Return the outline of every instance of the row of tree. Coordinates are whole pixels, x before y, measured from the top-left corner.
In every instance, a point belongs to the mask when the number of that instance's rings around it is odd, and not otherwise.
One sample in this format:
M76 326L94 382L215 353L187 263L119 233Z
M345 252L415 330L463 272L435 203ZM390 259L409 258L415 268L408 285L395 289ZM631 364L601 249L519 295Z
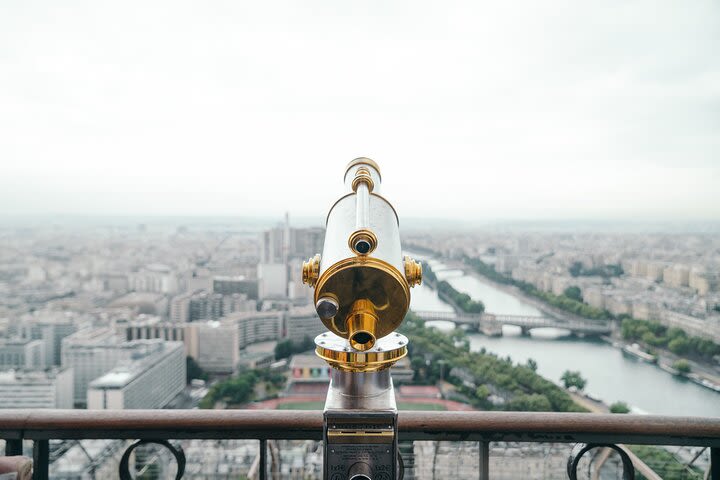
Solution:
M267 369L258 369L254 370L245 370L226 380L218 382L211 386L207 395L200 401L199 408L213 408L217 402L223 402L229 405L240 405L249 402L255 398L256 386L262 386L261 382L265 382L265 388L259 390L267 392L272 391L276 392L284 386L286 380L284 375ZM260 395L264 398L269 398L265 395Z
M598 309L584 303L580 295L580 291L578 287L571 287L565 291L563 295L556 295L550 292L540 291L532 284L522 281L516 280L495 270L494 266L487 264L478 258L473 258L465 256L464 261L480 274L498 283L512 285L520 289L526 294L537 298L555 307L573 314L586 318L600 320L609 319L613 318L612 314L606 310Z
M509 357L501 358L484 350L477 352L470 352L469 342L464 332L457 330L451 334L441 332L433 328L426 328L421 320L410 312L403 323L402 332L410 338L409 344L411 364L415 372L417 381L421 383L435 383L442 376L457 387L458 391L475 407L488 410L565 411L584 411L563 389L536 373L537 366L533 361L523 365L513 363Z
M669 328L657 322L641 320L626 317L622 319L622 325L621 330L623 338L627 340L640 342L651 347L665 348L678 355L693 357L705 361L711 361L715 355L720 355L720 345L709 339L692 336L688 336L686 332L679 328Z
M622 321L622 334L624 339L641 342L651 347L666 348L678 355L687 356L704 361L711 362L715 356L720 355L720 345L709 339L687 335L685 331L679 328L668 328L657 322L638 320L626 316L616 317L606 310L600 310L584 303L580 289L575 286L568 287L561 296L538 290L531 284L513 279L494 270L494 266L486 264L478 258L464 257L465 262L471 266L480 274L498 283L513 285L519 288L525 293L540 299L557 308L585 318L596 319L618 319ZM573 265L575 273L579 275L596 274L603 276L614 276L622 274L622 268L618 265L605 265L603 272L584 269ZM681 364L680 373L687 373L686 365Z
M426 281L434 286L437 282L437 277L430 265L426 262L422 262L422 269L423 281Z
M599 276L604 278L617 277L621 276L624 272L622 266L618 264L603 265L589 268L587 268L580 262L574 262L568 269L569 273L574 277L583 276Z
M290 339L280 340L276 345L274 352L276 360L287 358L295 354L305 352L311 350L315 347L314 341L306 335L301 342L297 343Z
M467 313L479 314L485 312L485 307L482 301L473 300L467 293L460 292L454 288L451 284L446 281L441 281L435 285L437 285L437 290L449 298L458 308Z
M478 258L464 257L465 262L473 267L477 272L498 283L514 285L519 288L525 293L540 299L557 308L589 319L617 319L622 321L622 334L624 339L641 342L651 347L667 348L675 354L689 357L708 362L712 362L714 357L720 354L720 345L709 339L687 335L685 331L679 328L668 328L657 322L639 320L624 316L616 317L606 310L600 310L584 303L580 289L576 286L568 287L561 296L538 290L533 285L516 280L494 270L494 266L486 264ZM617 276L623 273L620 265L608 265L594 269L585 269L580 265L573 264L571 273L575 276L586 275ZM689 372L685 364L681 363L678 369L681 373Z
M252 397L255 385L260 376L253 370L249 370L240 373L240 374L227 380L216 383L209 389L208 394L200 401L199 408L213 408L216 403L220 401L230 404L240 404L248 402Z
M423 277L433 285L443 295L452 302L459 308L466 313L484 313L485 307L482 301L473 300L467 293L461 292L456 289L447 281L438 281L437 276L427 262L423 262Z

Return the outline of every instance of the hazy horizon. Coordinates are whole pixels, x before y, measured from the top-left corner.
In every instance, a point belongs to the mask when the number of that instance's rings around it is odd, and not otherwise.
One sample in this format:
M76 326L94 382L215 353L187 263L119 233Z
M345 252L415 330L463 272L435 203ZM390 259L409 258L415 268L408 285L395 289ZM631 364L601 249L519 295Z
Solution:
M676 234L720 234L720 220L702 220L698 221L666 220L574 219L570 218L546 220L530 219L445 219L434 217L409 217L401 217L401 227L404 233L436 233L440 230L459 233L503 231L528 232L552 232L634 234L641 233ZM283 215L246 216L220 215L82 215L75 214L63 215L40 214L28 215L0 215L0 228L51 228L55 227L72 229L88 227L133 229L141 226L168 228L187 227L191 229L215 228L259 231L282 225L285 219ZM324 227L325 216L289 216L291 227Z
M282 0L258 3L169 1L128 3L4 1L0 15L0 215L282 216L287 209L292 216L322 218L340 193L345 163L363 155L379 162L385 182L382 189L403 218L446 219L461 222L582 219L587 220L700 222L720 220L720 55L720 4L707 0L688 5L667 0L584 4L564 1L485 4L467 1L387 3L379 0L347 3L319 0L301 4Z

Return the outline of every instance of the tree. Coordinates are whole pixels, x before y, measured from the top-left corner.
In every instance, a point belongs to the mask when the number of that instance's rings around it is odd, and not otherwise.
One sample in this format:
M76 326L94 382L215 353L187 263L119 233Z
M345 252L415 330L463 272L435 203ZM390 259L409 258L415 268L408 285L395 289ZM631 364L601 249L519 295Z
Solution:
M630 409L626 403L621 401L617 401L619 402L614 402L610 407L610 412L616 414L625 414L630 412Z
M417 382L422 382L425 378L425 362L422 358L418 355L412 357L411 362L411 367L414 373L413 379Z
M530 358L529 358L526 363L527 367L531 369L534 372L536 372L538 367L537 363L534 359Z
M191 380L196 379L200 379L206 381L208 380L208 376L206 372L202 369L192 357L188 356L186 358L186 383L190 383Z
M580 288L576 286L570 286L563 291L564 295L569 298L576 301L581 302L583 301L583 299Z
M534 393L532 394L524 394L518 395L509 402L506 406L507 410L520 411L552 411L552 406L548 398L542 394Z
M478 399L483 400L487 399L491 392L487 385L483 384L476 388L475 394Z
M283 340L277 343L275 349L275 356L276 360L287 358L294 354L304 352L314 348L315 345L313 340L307 336L305 336L302 341L303 342L298 343L290 339Z
M285 358L287 358L291 356L293 352L293 345L292 340L288 339L277 342L274 352L275 354L275 359L278 360Z
M575 387L579 390L583 390L586 385L587 381L581 375L579 371L574 371L566 370L560 379L564 382L565 388Z
M212 386L206 395L199 404L200 408L212 408L217 401L224 401L231 404L239 404L247 402L252 396L255 385L259 379L259 375L257 371L250 370L239 373L237 377L232 377L222 382L220 382Z
M668 343L668 349L672 352L676 354L680 355L684 354L688 352L690 348L690 340L684 336L680 336L675 338Z
M676 371L677 370L680 374L685 375L691 372L691 367L690 363L686 360L685 359L681 359L674 362L673 367Z
M580 276L582 274L583 268L582 264L583 263L575 261L568 269L569 273L574 277Z

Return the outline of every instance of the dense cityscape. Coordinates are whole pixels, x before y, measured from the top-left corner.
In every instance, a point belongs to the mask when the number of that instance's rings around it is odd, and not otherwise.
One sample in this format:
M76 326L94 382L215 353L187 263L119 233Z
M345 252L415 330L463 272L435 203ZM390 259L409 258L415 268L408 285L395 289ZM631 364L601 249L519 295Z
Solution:
M604 310L615 316L628 316L642 320L655 320L669 327L678 327L693 335L705 337L720 343L720 237L712 234L672 234L650 233L620 234L586 233L499 233L475 235L444 235L412 236L407 239L411 243L428 248L450 258L464 256L488 260L497 272L532 285L540 291L562 296L569 287L576 287L578 296L589 306L599 310Z
M288 218L273 228L233 223L121 222L2 227L0 237L0 408L158 409L163 408L321 408L328 383L328 365L312 354L312 339L325 330L312 305L312 291L301 282L301 263L322 250L323 228L292 226ZM697 385L716 396L720 385L720 237L709 234L566 233L542 230L457 232L405 231L404 246L425 260L426 280L419 297L431 294L451 312L484 315L483 323L499 312L482 296L466 290L447 273L460 270L529 303L559 322L577 319L610 325L605 341ZM513 362L493 353L492 348L473 349L477 336L426 322L412 312L402 328L416 345L408 357L393 367L400 409L580 411L628 411L636 406L583 393L586 372L569 369L561 378L544 378L542 361ZM125 441L87 440L53 443L52 479L109 478L102 473L115 471ZM207 452L207 443L193 440L183 444L192 468L185 473L192 478L253 478L257 471L256 447L251 442L225 441ZM561 471L564 456L551 445L521 446L505 443L493 446L494 478L511 478L539 467ZM455 460L477 453L417 441L410 449L415 478L431 478L436 471L459 474L475 467ZM277 442L274 466L287 478L317 478L322 467L316 442ZM508 467L501 458L522 451L523 461ZM695 455L689 450L676 452L665 464ZM501 324L492 336L515 334ZM667 453L643 452L649 458Z

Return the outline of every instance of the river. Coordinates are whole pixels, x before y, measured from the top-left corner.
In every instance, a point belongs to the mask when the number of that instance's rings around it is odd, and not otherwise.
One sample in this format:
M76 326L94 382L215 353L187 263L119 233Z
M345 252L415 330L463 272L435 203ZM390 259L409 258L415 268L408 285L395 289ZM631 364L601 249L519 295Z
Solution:
M559 383L562 374L566 369L579 370L587 382L585 392L610 404L616 401L624 401L637 413L720 417L720 395L693 383L665 372L655 366L640 361L603 341L570 337L558 329L539 329L532 331L530 337L521 336L518 327L504 326L502 337L489 337L474 333L469 335L472 350L484 348L503 357L510 356L514 362L525 363L529 357L538 363L538 373L549 379ZM516 297L497 288L491 284L457 270L448 269L440 261L428 260L440 280L445 280L458 290L467 293L474 299L483 301L488 312L500 314L531 315L542 315L538 309ZM411 309L422 311L452 311L451 307L439 298L435 291L423 284L412 289ZM448 322L433 322L437 328L450 329L455 326ZM412 253L418 259L424 256Z

